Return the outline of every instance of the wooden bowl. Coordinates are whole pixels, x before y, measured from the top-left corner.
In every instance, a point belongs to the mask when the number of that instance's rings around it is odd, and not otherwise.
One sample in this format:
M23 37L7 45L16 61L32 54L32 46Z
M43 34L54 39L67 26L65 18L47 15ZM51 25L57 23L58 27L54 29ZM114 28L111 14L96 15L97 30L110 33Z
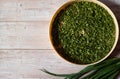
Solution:
M118 40L119 34L119 30L118 23L115 16L111 10L104 4L101 2L97 0L71 0L73 1L69 1L61 6L56 12L52 18L52 19L50 23L49 34L50 38L50 42L51 42L54 49L55 51L56 49L57 54L59 54L61 57L69 62L76 64L83 65L89 65L98 63L106 59L112 52L115 48ZM74 2L81 2L82 1L93 2L94 3L101 6L102 7L110 14L113 19L115 27L115 41L113 46L106 56L99 60L95 62L91 63L83 64L85 63L76 63L72 62L68 59L64 58L61 54L61 52L64 52L60 49L57 49L59 47L55 46L54 45L53 39L54 37L52 34L53 26L53 22L54 24L55 19L60 12L66 8L66 7Z

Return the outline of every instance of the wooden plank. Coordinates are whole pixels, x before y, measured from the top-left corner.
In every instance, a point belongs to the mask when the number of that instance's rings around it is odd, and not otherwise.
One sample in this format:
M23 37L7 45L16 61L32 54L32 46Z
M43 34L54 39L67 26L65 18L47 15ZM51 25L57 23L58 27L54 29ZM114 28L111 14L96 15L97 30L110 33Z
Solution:
M35 1L31 0L1 0L0 3L0 21L42 21L40 20L45 21L49 21L55 12L62 4L66 2L66 0L60 0L62 1L56 0L33 0Z
M0 71L3 71L1 72L0 73L0 78L5 79L9 78L10 79L16 78L17 79L21 78L26 79L39 79L37 78L42 79L62 79L60 78L54 77L46 74L40 71L40 69L45 68L53 72L60 73L67 73L76 72L80 70L86 66L75 65L68 62L67 62L61 58L56 54L54 50L31 50L33 51L29 50L1 50L0 53Z
M40 21L36 22L0 22L0 49L52 49L52 47L49 40L49 22L47 21Z

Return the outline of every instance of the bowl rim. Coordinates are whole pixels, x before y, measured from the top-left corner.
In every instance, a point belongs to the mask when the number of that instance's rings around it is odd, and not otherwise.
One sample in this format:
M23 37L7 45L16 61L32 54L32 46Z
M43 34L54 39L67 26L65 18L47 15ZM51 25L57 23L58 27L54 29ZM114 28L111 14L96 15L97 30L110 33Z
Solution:
M110 8L103 3L97 0L73 0L69 1L65 3L60 7L59 7L55 13L54 14L50 22L49 33L50 42L51 42L53 48L60 57L66 61L72 63L72 64L81 65L91 65L96 64L104 60L109 56L110 56L111 52L112 53L116 46L119 38L119 29L118 22L114 14ZM80 1L92 2L96 4L101 6L102 7L110 14L113 19L115 26L115 40L113 45L111 49L106 56L101 59L97 61L92 63L84 64L80 63L82 64L78 63L79 64L75 63L74 63L66 59L62 56L58 53L60 52L58 52L53 44L51 32L52 28L52 25L59 12L65 8L65 7L74 2L82 2Z

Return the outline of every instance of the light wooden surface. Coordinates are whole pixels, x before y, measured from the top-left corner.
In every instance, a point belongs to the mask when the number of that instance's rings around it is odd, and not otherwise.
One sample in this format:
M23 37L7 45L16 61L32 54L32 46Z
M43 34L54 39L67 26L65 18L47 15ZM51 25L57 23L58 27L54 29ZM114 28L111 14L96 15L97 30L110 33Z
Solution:
M67 0L0 0L0 79L61 79L63 78L59 78L48 75L40 71L40 69L45 68L53 72L60 73L69 73L76 72L80 70L86 66L75 65L65 61L56 54L52 47L50 43L48 34L49 24L51 18L55 12L63 3L67 2ZM120 16L119 18L120 10L120 5L119 7L116 5L110 4L111 8L116 8L113 10L119 14L115 14L120 22ZM113 54L115 56L119 56L115 54L118 53L120 49L119 50L120 43L120 41L118 45L115 50ZM108 2L104 2L107 4L108 4Z

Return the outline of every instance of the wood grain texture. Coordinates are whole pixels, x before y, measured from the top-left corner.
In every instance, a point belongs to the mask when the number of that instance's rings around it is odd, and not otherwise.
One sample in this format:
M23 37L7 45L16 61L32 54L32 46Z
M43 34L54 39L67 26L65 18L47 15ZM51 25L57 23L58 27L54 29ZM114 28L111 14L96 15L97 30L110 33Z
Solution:
M67 62L57 55L53 49L50 43L49 38L48 29L49 31L49 23L53 15L58 8L63 4L69 0L0 0L0 79L62 79L64 78L59 78L48 75L40 71L40 69L45 68L53 72L60 73L71 73L76 72L84 68L86 66L83 66L72 64L68 62ZM120 6L117 5L112 3L105 0L102 2L110 6L115 13L117 18L120 24ZM120 56L119 51L120 53L120 40L112 56Z
M50 45L48 33L50 19L52 18L53 14L66 0L60 0L62 1L56 0L57 1L51 0L50 1L48 0L44 1L44 0L10 0L1 0L0 3L0 49L52 49Z
M70 73L81 70L84 67L82 66L76 65L66 62L56 54L54 50L31 50L33 51L29 50L2 50L4 51L0 51L0 71L3 71L1 72L0 73L0 78L5 79L11 79L15 78L17 79L21 78L26 79L26 78L37 79L37 78L40 79L56 79L56 77L50 76L40 71L40 69L45 68L53 72L60 73Z
M61 5L62 4L67 1L65 0L60 0L62 1L56 0L33 0L35 1L31 0L1 0L0 3L0 13L1 11L0 16L1 14L0 19L0 21L46 21L50 20L53 14Z
M49 22L47 21L38 21L33 22L0 22L0 49L52 49L52 48L50 44L49 38L48 31Z

